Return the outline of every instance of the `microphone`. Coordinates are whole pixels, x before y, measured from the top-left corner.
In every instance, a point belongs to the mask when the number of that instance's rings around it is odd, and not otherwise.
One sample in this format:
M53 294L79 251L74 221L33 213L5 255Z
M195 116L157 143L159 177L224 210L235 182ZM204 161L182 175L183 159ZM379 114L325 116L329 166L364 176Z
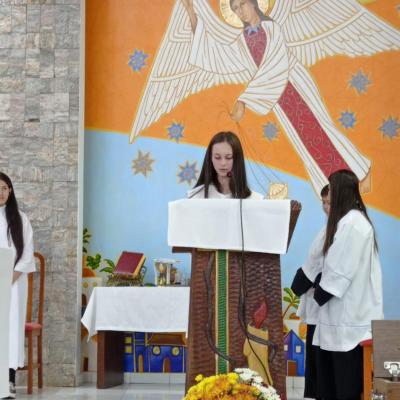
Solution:
M228 178L232 177L232 173L230 170L227 174L227 177L230 177Z

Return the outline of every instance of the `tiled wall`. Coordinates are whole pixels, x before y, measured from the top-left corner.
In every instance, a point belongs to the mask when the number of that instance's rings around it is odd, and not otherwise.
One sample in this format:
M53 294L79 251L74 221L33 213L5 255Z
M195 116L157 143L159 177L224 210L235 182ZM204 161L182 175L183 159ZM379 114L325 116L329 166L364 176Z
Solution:
M0 170L8 174L13 180L20 208L28 214L34 228L35 248L45 256L47 268L44 340L45 385L72 385L76 383L76 373L78 327L77 258L78 152L80 48L81 0L0 0Z

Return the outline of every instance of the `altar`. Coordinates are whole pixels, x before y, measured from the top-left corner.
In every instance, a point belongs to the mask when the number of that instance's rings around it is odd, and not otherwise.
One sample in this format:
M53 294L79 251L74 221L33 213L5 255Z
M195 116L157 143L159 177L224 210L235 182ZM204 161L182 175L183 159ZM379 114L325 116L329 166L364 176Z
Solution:
M188 328L189 302L190 291L189 287L182 287L97 287L93 291L81 321L89 333L89 338L97 333L98 337L97 344L98 348L97 363L97 388L105 388L122 384L124 380L123 362L124 352L124 332L159 332L163 333L174 332L187 332Z

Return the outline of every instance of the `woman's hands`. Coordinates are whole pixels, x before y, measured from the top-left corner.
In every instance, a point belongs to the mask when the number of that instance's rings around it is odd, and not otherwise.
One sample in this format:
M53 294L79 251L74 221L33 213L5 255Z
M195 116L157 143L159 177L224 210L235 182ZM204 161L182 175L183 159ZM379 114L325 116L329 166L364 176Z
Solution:
M235 104L232 111L230 115L232 120L236 122L240 122L240 121L243 117L245 113L245 103L239 100L235 103Z

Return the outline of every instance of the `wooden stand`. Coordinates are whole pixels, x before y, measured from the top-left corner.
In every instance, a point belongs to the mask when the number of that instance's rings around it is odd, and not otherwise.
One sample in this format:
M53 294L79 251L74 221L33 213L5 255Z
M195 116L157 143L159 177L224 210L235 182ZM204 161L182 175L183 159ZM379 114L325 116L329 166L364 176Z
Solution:
M97 349L98 347L97 362L97 388L102 389L124 384L124 332L110 331L99 331L97 336L98 340Z
M400 399L400 381L395 382L391 380L391 376L388 370L384 368L385 361L400 362L400 320L380 320L378 321L372 321L373 347L373 364L374 378L373 380L374 392L385 395L385 400L396 400Z
M382 378L374 378L374 390L379 393L385 395L385 400L396 400L400 399L400 382L394 382L390 380Z
M227 258L226 281L226 295L225 299L226 309L226 318L221 322L226 324L227 338L224 347L226 353L233 361L228 363L228 370L247 366L247 360L243 353L243 348L246 337L239 315L239 304L240 292L244 289L245 307L245 326L251 322L253 314L264 301L267 305L267 314L266 323L268 330L269 339L276 347L276 354L269 367L274 386L284 400L286 396L286 368L284 352L283 334L281 280L280 263L280 256L276 254L245 252L243 259L243 271L241 268L242 252L228 252ZM188 346L188 354L186 380L186 392L195 382L195 377L199 374L207 376L216 374L219 370L218 362L222 357L216 357L212 344L217 342L215 310L220 299L216 293L218 289L217 280L221 280L218 270L218 262L213 261L219 251L213 250L206 251L186 248L174 248L173 252L192 252L192 262ZM292 202L289 241L292 235L301 207L300 203ZM211 339L213 343L210 344L210 330L206 327L210 321L210 313L214 313L211 325ZM211 278L211 290L208 286L205 278L208 274Z

